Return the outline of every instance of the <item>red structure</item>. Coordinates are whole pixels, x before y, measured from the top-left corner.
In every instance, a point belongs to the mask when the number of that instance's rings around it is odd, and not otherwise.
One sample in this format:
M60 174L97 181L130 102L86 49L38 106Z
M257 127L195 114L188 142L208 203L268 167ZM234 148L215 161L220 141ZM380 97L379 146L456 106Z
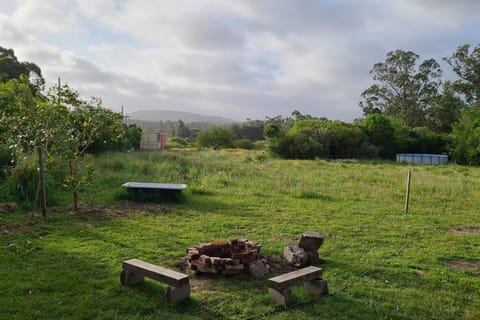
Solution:
M165 148L166 144L166 134L163 132L162 131L159 135L159 149L162 150Z

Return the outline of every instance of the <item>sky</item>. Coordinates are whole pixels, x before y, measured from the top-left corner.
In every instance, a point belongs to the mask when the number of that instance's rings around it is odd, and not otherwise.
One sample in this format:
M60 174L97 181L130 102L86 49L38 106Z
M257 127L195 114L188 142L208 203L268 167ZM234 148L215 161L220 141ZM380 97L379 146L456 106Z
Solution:
M295 110L318 117L350 121L363 116L359 105L361 92L373 84L371 69L374 63L384 61L387 53L395 49L411 50L420 55L421 60L433 58L439 62L464 44L479 45L480 0L173 0L0 0L0 46L14 49L19 60L33 62L41 68L48 86L56 85L58 79L74 88L86 99L93 96L102 98L105 106L119 112L123 105L126 113L142 110L178 110L226 117L240 121L291 114ZM452 77L447 64L441 63L445 78Z

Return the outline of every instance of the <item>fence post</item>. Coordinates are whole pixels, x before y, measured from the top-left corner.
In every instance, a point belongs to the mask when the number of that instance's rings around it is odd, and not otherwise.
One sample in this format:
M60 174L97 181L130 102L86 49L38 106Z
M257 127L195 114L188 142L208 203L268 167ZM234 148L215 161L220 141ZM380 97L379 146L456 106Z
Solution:
M408 212L409 207L410 189L411 171L409 170L407 174L407 184L406 193L405 204L405 208L404 213L407 214Z

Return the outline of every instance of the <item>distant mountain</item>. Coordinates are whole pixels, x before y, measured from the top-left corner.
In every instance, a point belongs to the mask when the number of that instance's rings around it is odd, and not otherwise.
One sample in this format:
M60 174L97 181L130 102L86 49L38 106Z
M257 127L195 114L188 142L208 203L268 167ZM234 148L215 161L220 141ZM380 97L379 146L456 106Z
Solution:
M166 110L145 110L143 111L138 111L128 114L129 121L136 119L137 120L147 121L151 122L164 121L176 121L180 119L185 123L200 122L206 122L214 124L228 124L233 123L238 121L222 117L214 116L209 116L195 113L178 111Z

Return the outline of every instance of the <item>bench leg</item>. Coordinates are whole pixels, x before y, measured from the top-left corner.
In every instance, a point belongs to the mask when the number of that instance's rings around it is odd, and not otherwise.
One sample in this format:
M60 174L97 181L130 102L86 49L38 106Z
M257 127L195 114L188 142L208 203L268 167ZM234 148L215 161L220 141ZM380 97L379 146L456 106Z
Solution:
M304 282L304 286L305 290L309 292L309 293L321 295L327 295L328 293L328 288L327 281L323 279L315 279L310 281Z
M281 291L279 291L273 288L268 288L268 292L271 298L275 300L277 302L284 305L288 305L292 300L292 293L290 288L285 289Z
M122 285L127 285L127 286L136 284L144 282L144 276L140 274L134 273L130 271L126 270L122 270L120 274L120 281Z
M169 286L167 289L167 300L173 303L177 303L189 298L190 294L190 285L188 284L181 287L173 287Z

